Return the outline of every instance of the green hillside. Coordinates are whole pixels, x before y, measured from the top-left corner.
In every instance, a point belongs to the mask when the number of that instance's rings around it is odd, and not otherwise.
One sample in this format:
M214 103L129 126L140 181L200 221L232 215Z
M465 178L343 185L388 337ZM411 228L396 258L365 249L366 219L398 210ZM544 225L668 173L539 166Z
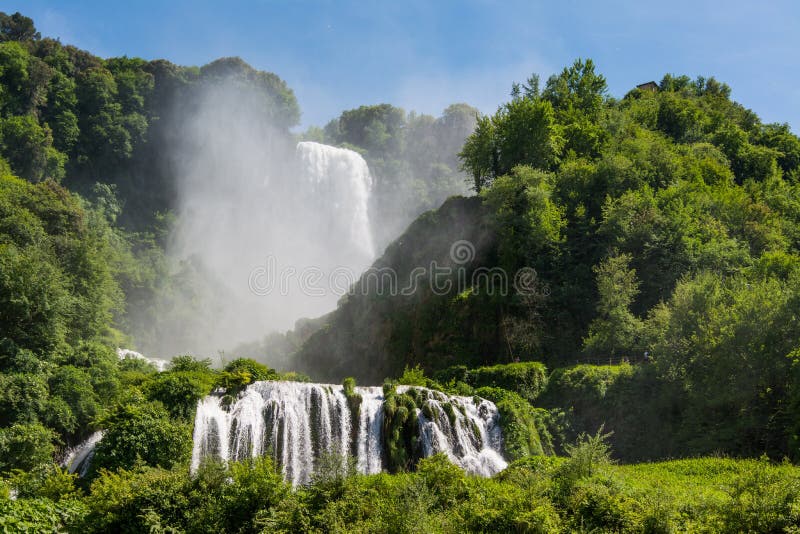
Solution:
M41 35L24 15L0 13L0 531L21 532L800 532L800 244L800 140L786 124L764 124L752 111L731 99L731 88L712 78L665 75L659 84L612 97L592 60L578 60L542 84L537 76L511 86L511 99L487 116L464 104L450 105L437 119L384 104L349 109L324 127L293 134L302 112L291 88L277 75L252 68L239 58L222 58L198 68L126 57L105 59ZM175 153L186 123L201 107L207 90L228 91L253 120L272 128L280 144L310 139L358 151L370 165L376 182L370 208L386 217L375 239L391 243L333 312L300 322L293 333L262 332L266 339L231 349L216 367L208 354L177 355L163 372L142 358L119 359L117 348L145 346L159 335L178 335L179 318L199 312L190 303L204 277L188 261L178 266L166 254L178 199ZM354 384L381 386L383 474L359 475L353 460L317 455L312 483L294 488L269 456L225 464L210 456L190 473L197 402L213 392L226 410L256 381L339 383L353 422L364 413ZM430 414L422 386L496 407L503 440L496 445L510 466L492 477L469 476L440 453L423 458L418 429ZM82 477L60 465L71 449L100 429L104 432ZM456 425L455 405L442 399L442 425Z

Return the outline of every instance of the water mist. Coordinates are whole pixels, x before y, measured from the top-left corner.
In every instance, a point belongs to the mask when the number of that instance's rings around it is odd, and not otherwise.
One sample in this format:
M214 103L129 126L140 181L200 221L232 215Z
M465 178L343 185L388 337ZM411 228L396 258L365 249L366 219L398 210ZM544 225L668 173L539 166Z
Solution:
M182 352L211 357L240 343L259 339L269 332L291 328L298 318L319 316L332 310L342 292L328 288L331 272L338 272L338 285L355 278L374 260L375 252L368 210L372 180L365 160L354 151L308 142L296 144L289 134L259 119L253 112L259 106L223 83L206 90L183 122L173 150L178 189L177 223L167 250L176 271L176 290L165 297L159 308L163 313L160 337L152 355L169 357Z

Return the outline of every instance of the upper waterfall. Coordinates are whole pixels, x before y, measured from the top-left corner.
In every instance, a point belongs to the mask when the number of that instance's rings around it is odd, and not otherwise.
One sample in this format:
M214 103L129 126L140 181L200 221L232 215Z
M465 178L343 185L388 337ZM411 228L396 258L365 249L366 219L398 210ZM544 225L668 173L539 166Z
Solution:
M164 315L172 324L157 323L160 336L154 344L141 347L149 353L164 356L183 353L212 354L260 339L271 330L290 329L298 318L322 316L335 308L339 299L376 257L370 209L373 182L368 165L357 152L313 142L302 142L279 149L254 144L258 139L242 134L228 141L215 135L208 150L198 153L182 179L176 226L169 242L169 254L186 274L188 292L169 296L157 310L170 311ZM170 313L177 309L193 309L193 314ZM236 159L245 152L248 158Z
M297 144L296 152L301 163L303 176L309 186L310 199L322 209L326 219L323 231L334 236L344 236L349 243L362 252L365 257L373 258L375 254L369 216L369 198L372 186L372 178L366 161L356 151L313 142L304 141Z

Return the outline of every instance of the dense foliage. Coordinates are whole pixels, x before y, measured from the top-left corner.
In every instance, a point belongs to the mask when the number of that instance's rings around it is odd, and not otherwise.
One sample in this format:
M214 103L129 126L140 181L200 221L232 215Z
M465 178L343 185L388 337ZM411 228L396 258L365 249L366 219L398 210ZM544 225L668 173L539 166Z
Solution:
M386 376L383 437L390 475L361 476L331 465L311 485L293 491L267 458L221 466L210 462L190 476L191 429L198 400L221 387L230 399L255 380L309 380L298 372L280 373L248 358L237 358L214 370L210 361L184 355L173 359L166 372L113 350L130 341L153 296L191 292L190 279L173 278L162 250L176 199L169 148L212 87L226 90L288 140L301 112L290 88L274 74L256 71L238 58L224 58L199 68L125 57L105 59L40 36L30 18L0 13L0 528L9 531L256 532L258 531L797 531L800 475L794 466L769 462L800 459L800 141L785 124L763 124L752 111L732 101L729 88L713 79L666 75L655 90L634 89L620 100L606 95L606 82L590 60L578 61L540 86L537 76L513 86L510 102L482 117L463 103L448 107L440 118L411 114L387 104L347 110L323 129L311 129L303 136L361 151L369 162L377 183L371 209L385 216L381 243L422 209L437 208L418 217L374 267L393 269L403 285L421 265L453 268L448 286L435 286L429 279L410 295L372 291L343 298L333 313L268 341L300 371L339 381L354 374L362 382L380 383ZM417 410L425 410L425 387L496 402L504 432L504 453L514 464L491 480L469 477L440 456L423 459L416 441ZM95 430L105 431L82 480L53 463ZM725 457L615 466L612 460L635 461L725 453L762 460L732 460ZM353 378L344 379L344 391L355 420L362 402ZM462 171L469 173L476 196L443 199L463 190ZM469 241L471 255L465 263L453 254L453 243Z
M157 215L173 207L175 200L175 179L170 152L182 125L198 104L203 93L223 81L240 93L240 99L249 98L258 103L251 111L272 124L285 130L299 122L300 110L292 91L275 74L256 71L238 58L222 58L201 68L176 66L164 60L148 61L124 57L105 60L51 38L41 38L30 20L18 14L4 16L3 29L7 36L0 45L0 155L8 161L14 174L33 182L49 179L60 181L87 195L96 182L114 185L124 205L121 222L140 230L153 223ZM16 29L22 26L31 27L30 31Z
M416 472L365 476L334 470L321 473L310 486L292 490L267 458L227 466L208 463L193 477L184 468L166 469L145 467L101 473L85 494L75 486L75 478L54 470L7 481L25 489L16 501L0 496L0 526L10 531L126 532L464 532L788 532L797 527L800 474L795 466L773 465L763 460L699 459L630 466L611 465L601 436L583 436L566 458L533 457L517 462L492 479L468 476L439 455L421 461Z
M800 140L784 125L764 125L753 112L730 100L730 88L712 79L666 76L655 90L634 89L620 101L606 96L605 82L589 60L575 62L540 88L536 76L512 92L512 100L490 116L483 116L461 152L463 164L473 177L479 200L452 200L417 220L375 265L394 268L402 281L416 265L447 265L453 242L468 239L476 250L471 262L462 266L465 288L454 270L449 291L431 291L426 284L412 296L357 295L345 301L299 351L299 362L326 361L325 352L369 377L378 353L388 375L415 364L447 383L450 377L435 372L459 364L470 368L517 360L540 360L555 370L542 401L550 411L554 435L574 436L607 423L616 454L628 460L725 451L739 455L797 456L799 312ZM479 370L460 369L461 381L508 388L508 383L478 383ZM559 369L574 364L604 362L620 367ZM486 269L507 273L505 277L472 275ZM518 392L529 401L538 402L536 390ZM350 332L367 333L355 341ZM325 368L335 378L338 367Z

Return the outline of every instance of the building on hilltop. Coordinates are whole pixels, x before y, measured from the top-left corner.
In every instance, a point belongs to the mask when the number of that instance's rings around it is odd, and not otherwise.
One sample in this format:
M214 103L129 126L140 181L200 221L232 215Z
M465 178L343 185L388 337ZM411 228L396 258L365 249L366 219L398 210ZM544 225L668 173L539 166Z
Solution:
M645 83L637 85L637 89L644 91L657 92L659 89L659 85L654 81L650 81Z

